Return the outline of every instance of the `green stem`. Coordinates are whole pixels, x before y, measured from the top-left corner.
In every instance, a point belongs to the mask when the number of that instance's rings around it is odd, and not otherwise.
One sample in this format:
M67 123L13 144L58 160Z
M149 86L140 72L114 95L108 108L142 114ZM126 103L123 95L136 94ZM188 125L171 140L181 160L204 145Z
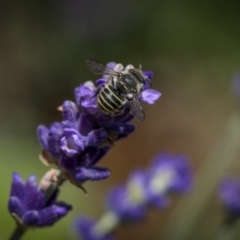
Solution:
M10 240L17 240L21 239L24 234L25 233L27 229L26 228L18 227L20 226L16 227L9 239Z

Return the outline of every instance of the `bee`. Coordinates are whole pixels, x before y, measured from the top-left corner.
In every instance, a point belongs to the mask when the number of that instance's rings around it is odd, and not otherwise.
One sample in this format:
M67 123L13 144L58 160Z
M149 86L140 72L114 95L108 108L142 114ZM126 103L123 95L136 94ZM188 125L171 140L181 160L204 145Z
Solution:
M98 106L103 113L113 115L120 115L124 110L124 105L128 102L130 102L130 112L138 121L142 121L145 119L145 115L139 101L139 96L145 84L146 80L142 73L141 68L137 69L130 64L127 71L122 72L118 72L93 59L87 59L86 64L95 75L109 75L108 79L106 84L101 84L96 91L96 95L98 94L97 102Z

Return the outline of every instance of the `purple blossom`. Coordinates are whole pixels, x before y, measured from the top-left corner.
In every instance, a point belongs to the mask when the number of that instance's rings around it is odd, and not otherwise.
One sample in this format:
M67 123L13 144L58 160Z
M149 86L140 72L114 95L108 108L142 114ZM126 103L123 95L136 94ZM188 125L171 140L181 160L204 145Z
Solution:
M154 206L160 208L160 209L165 208L170 204L170 194L175 193L184 193L191 189L193 175L186 156L184 155L172 155L168 153L160 153L153 160L150 167L146 170L137 169L131 173L127 182L125 185L119 185L111 189L106 199L106 213L97 222L85 217L80 218L77 222L77 229L84 240L97 240L108 239L110 233L121 223L136 222L145 218L147 213L147 206Z
M121 221L133 221L140 220L144 218L146 214L145 200L146 174L143 170L136 170L131 174L127 184L125 185L120 185L113 188L109 193L107 200L107 209L115 213Z
M88 81L75 88L75 102L67 100L58 108L62 113L63 121L51 124L49 128L43 125L38 126L37 131L39 141L43 149L40 159L46 164L54 163L64 172L66 177L77 186L81 186L83 182L90 180L101 180L106 178L111 174L108 169L95 166L110 149L114 142L130 135L135 130L135 126L130 121L134 118L130 113L129 103L126 105L122 114L118 116L112 116L102 113L98 108L97 102L96 87L93 82ZM149 88L148 90L152 76L152 72L148 71L142 73L145 77L146 83L139 99L152 105L161 95L158 91ZM129 65L125 68L120 64L110 62L107 66L117 71L126 71L133 65ZM96 85L106 83L109 76L105 75L96 81Z
M60 202L56 202L57 195L59 190L57 190L50 200L46 201L45 194L39 187L36 181L36 176L31 175L26 182L23 181L18 173L13 173L13 179L11 189L10 198L8 202L8 207L9 211L15 219L17 223L23 226L34 227L38 227L51 226L70 211L72 207L66 203Z
M166 153L161 153L156 156L152 161L149 171L149 175L147 187L148 195L148 199L149 203L161 208L167 206L169 203L169 199L166 193L183 193L190 190L192 186L192 182L193 176L192 171L189 165L188 158L184 155L173 155Z
M115 212L119 217L119 218L124 220L133 219L133 220L142 219L146 213L145 206L150 204L160 208L164 208L168 206L170 202L169 193L182 193L188 191L192 185L192 172L185 155L171 155L167 153L161 153L154 158L150 167L147 171L139 170L135 170L131 175L126 185L118 186L111 190L107 199L108 209Z
M231 177L225 177L227 178L223 179L220 185L219 190L219 196L222 203L230 215L237 217L240 217L240 179L235 178Z
M154 104L156 100L158 100L161 95L161 93L153 89L147 89L143 91L141 95L141 100L149 104Z
M187 191L191 188L192 184L192 179L193 177L191 168L189 164L189 161L187 156L183 154L173 155L169 153L165 152L157 155L152 161L152 163L150 169L151 174L160 175L162 174L160 173L169 173L170 177L168 184L168 191L173 192L182 192Z

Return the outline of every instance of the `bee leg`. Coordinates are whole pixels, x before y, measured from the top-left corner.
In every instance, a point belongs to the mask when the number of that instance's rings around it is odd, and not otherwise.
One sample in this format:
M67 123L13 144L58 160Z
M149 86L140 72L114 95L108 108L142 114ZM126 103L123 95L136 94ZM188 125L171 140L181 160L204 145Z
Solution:
M91 98L94 98L95 97L99 94L101 89L104 84L100 84L96 89L96 90L94 94Z
M149 83L150 88L153 88L153 86L150 80Z
M115 112L115 116L119 116L120 115L124 112L124 108L122 106L119 110L118 108L118 111Z
M111 76L111 81L110 79L111 85L115 88L117 88L117 80L118 80L115 76Z

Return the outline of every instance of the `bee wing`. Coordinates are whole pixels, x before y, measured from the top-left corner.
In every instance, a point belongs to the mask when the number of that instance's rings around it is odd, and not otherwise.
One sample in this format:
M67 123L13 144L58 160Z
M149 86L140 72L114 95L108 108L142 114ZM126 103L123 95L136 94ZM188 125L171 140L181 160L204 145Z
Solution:
M131 107L130 112L137 120L141 122L142 121L145 119L145 115L143 110L141 106L137 96L135 96L132 101L131 103Z
M92 59L88 59L87 58L86 63L89 68L93 73L93 74L98 75L102 75L104 74L108 75L119 76L119 73L109 68L103 64L97 61L97 60Z
M153 86L150 80L148 80L148 82L149 88L153 89Z

